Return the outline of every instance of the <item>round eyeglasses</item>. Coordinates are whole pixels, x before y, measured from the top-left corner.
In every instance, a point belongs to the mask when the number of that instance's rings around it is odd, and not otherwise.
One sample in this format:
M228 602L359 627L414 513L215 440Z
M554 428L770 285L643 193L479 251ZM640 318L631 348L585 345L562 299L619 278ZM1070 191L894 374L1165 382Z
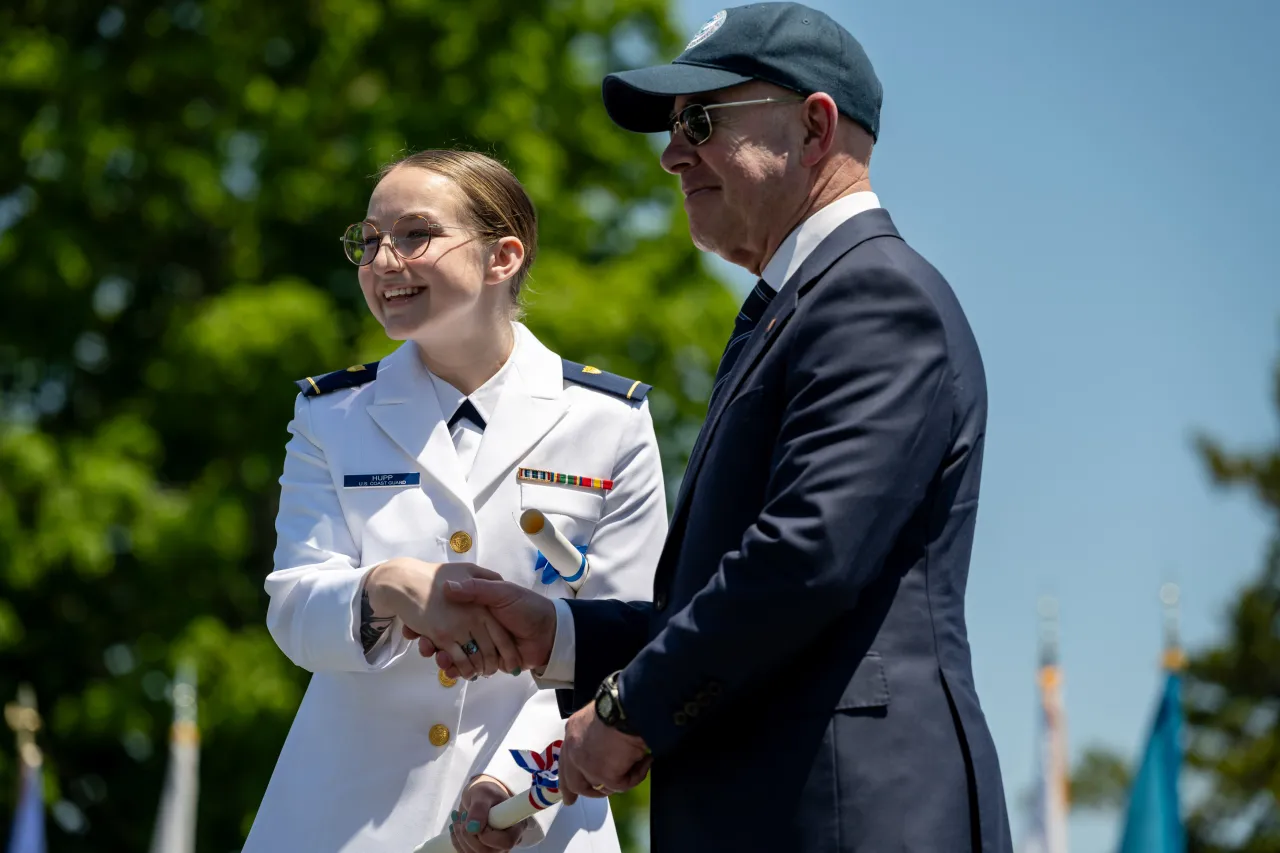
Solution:
M699 104L689 104L672 117L669 132L673 138L678 130L695 146L702 145L710 139L713 129L713 123L709 114L710 110L752 105L797 103L806 99L798 97L794 98L770 98L703 105Z
M418 214L411 214L402 217L395 222L389 231L380 231L369 222L356 223L348 227L341 237L345 254L351 262L359 266L369 265L374 261L385 237L389 236L392 251L403 260L413 260L424 254L429 246L433 236L439 236L445 226L433 222Z

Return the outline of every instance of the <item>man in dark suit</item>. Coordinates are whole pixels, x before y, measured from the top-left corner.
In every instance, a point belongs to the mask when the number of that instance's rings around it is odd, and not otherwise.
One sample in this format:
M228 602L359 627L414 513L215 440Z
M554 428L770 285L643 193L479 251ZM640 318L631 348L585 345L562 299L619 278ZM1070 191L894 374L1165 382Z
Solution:
M703 427L680 488L650 603L556 601L494 581L466 581L449 592L457 602L485 603L512 634L544 687L558 687L568 722L560 760L565 798L606 795L638 783L652 764L651 838L653 851L1006 851L1011 847L999 762L975 689L965 619L965 595L978 502L988 403L983 364L966 316L944 277L905 242L869 185L868 164L879 129L881 86L859 42L826 15L796 4L766 3L719 12L672 64L612 75L603 82L604 105L617 125L635 132L672 131L661 165L679 178L694 243L758 274L724 351Z

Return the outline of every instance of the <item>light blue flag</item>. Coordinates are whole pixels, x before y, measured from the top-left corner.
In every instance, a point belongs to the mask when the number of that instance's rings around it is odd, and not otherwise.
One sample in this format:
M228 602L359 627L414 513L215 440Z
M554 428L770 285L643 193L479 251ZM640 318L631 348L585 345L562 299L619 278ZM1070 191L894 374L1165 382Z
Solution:
M21 788L10 835L8 853L46 853L45 824L43 793L42 766L38 763L33 764L21 762Z
M1181 735L1182 713L1180 698L1181 677L1177 671L1169 671L1138 774L1132 784L1123 835L1118 853L1186 853L1186 836L1180 813L1179 782L1182 760Z

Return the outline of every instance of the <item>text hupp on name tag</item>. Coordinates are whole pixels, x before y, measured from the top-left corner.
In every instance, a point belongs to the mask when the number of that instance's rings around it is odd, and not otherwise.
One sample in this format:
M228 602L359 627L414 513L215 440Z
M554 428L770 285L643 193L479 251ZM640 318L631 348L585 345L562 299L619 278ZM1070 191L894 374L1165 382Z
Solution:
M420 485L420 473L409 473L360 474L352 475L344 475L344 488L392 487L399 486Z

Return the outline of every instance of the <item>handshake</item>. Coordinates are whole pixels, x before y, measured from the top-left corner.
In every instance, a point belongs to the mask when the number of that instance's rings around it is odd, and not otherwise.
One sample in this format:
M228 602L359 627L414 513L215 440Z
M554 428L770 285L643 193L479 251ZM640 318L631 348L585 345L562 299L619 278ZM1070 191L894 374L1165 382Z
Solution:
M472 679L502 671L515 676L528 669L540 674L549 661L557 624L553 601L525 588L504 581L500 574L469 563L430 563L411 558L395 558L377 565L369 574L365 586L375 623L387 624L394 618L401 620L404 637L416 640L423 657L435 656L438 665L450 676Z
M547 667L555 638L557 617L554 602L538 593L502 580L499 574L470 563L430 563L408 558L396 558L374 567L365 582L375 619L385 622L399 617L405 637L416 639L422 656L433 656L448 676L472 679L504 671L515 676L528 669L538 676ZM564 804L571 805L579 796L598 798L633 788L645 778L653 759L642 738L608 727L596 717L594 704L587 705L567 719L559 760L559 782ZM484 801L463 797L471 815L483 825L489 806L506 797L500 793ZM508 848L515 837L486 831L479 838L499 850Z

